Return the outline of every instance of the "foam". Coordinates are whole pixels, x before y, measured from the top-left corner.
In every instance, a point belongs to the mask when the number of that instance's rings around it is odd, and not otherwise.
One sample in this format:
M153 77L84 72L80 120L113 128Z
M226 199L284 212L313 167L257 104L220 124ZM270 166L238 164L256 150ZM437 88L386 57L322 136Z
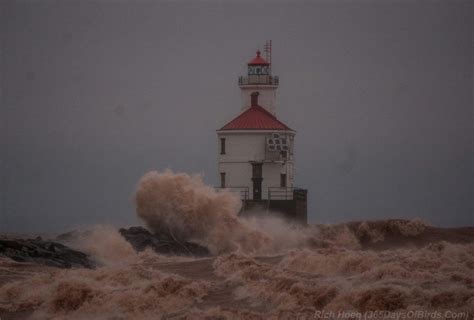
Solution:
M200 176L153 171L146 174L139 182L135 198L137 214L153 233L167 232L178 240L193 240L208 247L216 256L193 264L196 258L160 256L149 250L137 254L112 226L97 226L73 239L71 243L74 247L89 254L99 265L95 270L60 270L47 267L31 270L31 264L23 264L27 272L15 272L14 277L0 287L0 310L16 313L33 312L31 319L156 319L158 315L163 318L212 319L312 319L317 311L347 312L428 310L474 313L474 246L473 242L454 244L436 239L436 233L432 233L428 243L415 247L398 240L413 238L420 239L428 228L427 224L419 220L390 220L330 225L318 225L301 228L289 225L280 219L271 217L239 219L240 200L227 191L217 192L203 183ZM22 264L13 264L0 260L0 276L7 275L13 268L21 270ZM385 242L383 249L369 250L365 243L375 244Z
M164 274L141 263L122 267L104 267L97 270L80 270L54 271L50 273L36 275L32 278L16 281L3 286L0 290L0 308L12 312L35 310L34 317L47 319L64 316L68 319L99 318L104 315L111 316L125 315L130 318L136 318L145 319L157 314L169 314L181 312L186 306L190 306L201 299L211 287L209 283L202 281L194 281L174 275Z

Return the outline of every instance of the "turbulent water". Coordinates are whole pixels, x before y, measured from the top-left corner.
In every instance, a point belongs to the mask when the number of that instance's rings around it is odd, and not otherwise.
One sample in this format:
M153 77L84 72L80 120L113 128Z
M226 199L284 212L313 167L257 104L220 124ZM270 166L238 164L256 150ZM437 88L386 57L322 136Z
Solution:
M203 184L199 177L181 174L150 172L139 181L136 196L137 214L151 232L168 231L178 239L192 240L208 247L214 255L208 258L162 256L147 250L137 254L113 227L94 227L86 238L79 239L73 244L76 248L91 255L100 266L95 269L61 269L17 262L6 259L0 260L0 319L7 319L334 319L471 319L474 312L474 228L445 229L432 227L420 221L393 220L301 227L293 226L275 218L266 217L243 219L237 216L240 203L231 193L219 192Z

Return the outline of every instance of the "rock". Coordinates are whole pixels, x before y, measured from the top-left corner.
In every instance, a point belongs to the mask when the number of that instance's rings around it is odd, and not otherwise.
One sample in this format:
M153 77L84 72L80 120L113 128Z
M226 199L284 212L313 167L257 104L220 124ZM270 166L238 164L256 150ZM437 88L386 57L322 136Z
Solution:
M119 231L124 238L133 246L136 251L142 251L149 247L156 252L161 254L178 255L205 256L209 256L210 254L209 250L205 247L192 242L177 239L167 232L163 231L157 234L153 234L143 227L131 227L127 229L121 228Z
M87 255L81 252L72 249L62 244L50 241L44 241L40 238L34 239L0 239L0 256L4 256L20 262L30 262L62 268L82 267L89 268L93 268L94 265Z
M62 242L66 242L74 241L78 239L86 237L91 234L91 231L90 230L80 231L74 230L64 233L60 234L54 239L57 241Z
M94 263L87 254L72 249L64 244L72 243L76 238L87 237L90 231L85 231L74 231L62 234L56 237L54 241L43 240L40 236L33 239L24 239L0 238L0 256L8 257L18 262L27 262L41 264L61 268L72 268L77 267L92 268L96 267ZM142 227L131 227L127 229L123 228L119 230L120 234L130 243L136 251L142 251L149 247L157 253L171 255L206 256L210 255L209 250L205 247L189 241L178 239L168 232L162 231L156 234L152 234L146 229Z

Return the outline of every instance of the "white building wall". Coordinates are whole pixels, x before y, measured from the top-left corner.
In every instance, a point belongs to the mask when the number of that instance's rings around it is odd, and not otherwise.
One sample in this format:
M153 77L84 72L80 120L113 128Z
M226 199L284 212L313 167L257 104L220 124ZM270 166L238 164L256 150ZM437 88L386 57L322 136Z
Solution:
M246 85L241 87L241 109L242 111L250 107L251 103L251 98L250 96L252 92L259 92L258 101L259 105L263 107L274 115L276 115L276 90L277 86L269 85Z
M247 187L251 188L251 183L250 179L252 175L252 168L249 162L235 162L231 163L226 162L219 163L219 172L226 172L226 187Z
M219 141L219 161L264 161L265 153L266 134L252 133L218 133ZM220 153L220 138L226 138L226 154L222 155Z
M272 132L266 131L267 132L252 131L251 130L238 132L232 131L227 132L223 131L218 133L218 167L219 173L226 172L226 187L247 187L249 191L249 198L252 199L253 192L252 171L252 166L251 162L263 162L262 171L263 180L262 183L262 199L267 199L268 191L268 187L280 187L280 173L286 173L287 177L287 187L293 187L294 167L292 158L287 161L270 161L265 159L266 137ZM221 150L221 137L226 139L225 154L220 154ZM290 143L290 149L293 150L293 143L294 139L289 139ZM273 131L280 133L282 131Z

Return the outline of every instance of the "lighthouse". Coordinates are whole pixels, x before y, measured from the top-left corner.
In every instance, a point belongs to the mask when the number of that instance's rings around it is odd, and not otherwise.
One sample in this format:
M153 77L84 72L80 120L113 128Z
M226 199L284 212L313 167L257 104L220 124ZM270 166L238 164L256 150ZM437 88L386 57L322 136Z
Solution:
M291 128L277 118L276 101L276 93L279 83L279 77L271 74L271 42L266 43L266 59L262 58L260 50L256 52L256 56L247 63L247 76L239 76L238 83L241 93L241 104L240 113L233 119L217 130L218 146L218 168L220 180L219 188L226 189L236 193L242 199L242 216L250 213L267 214L279 214L289 220L307 224L307 191L295 186L295 155L294 144L296 131Z

